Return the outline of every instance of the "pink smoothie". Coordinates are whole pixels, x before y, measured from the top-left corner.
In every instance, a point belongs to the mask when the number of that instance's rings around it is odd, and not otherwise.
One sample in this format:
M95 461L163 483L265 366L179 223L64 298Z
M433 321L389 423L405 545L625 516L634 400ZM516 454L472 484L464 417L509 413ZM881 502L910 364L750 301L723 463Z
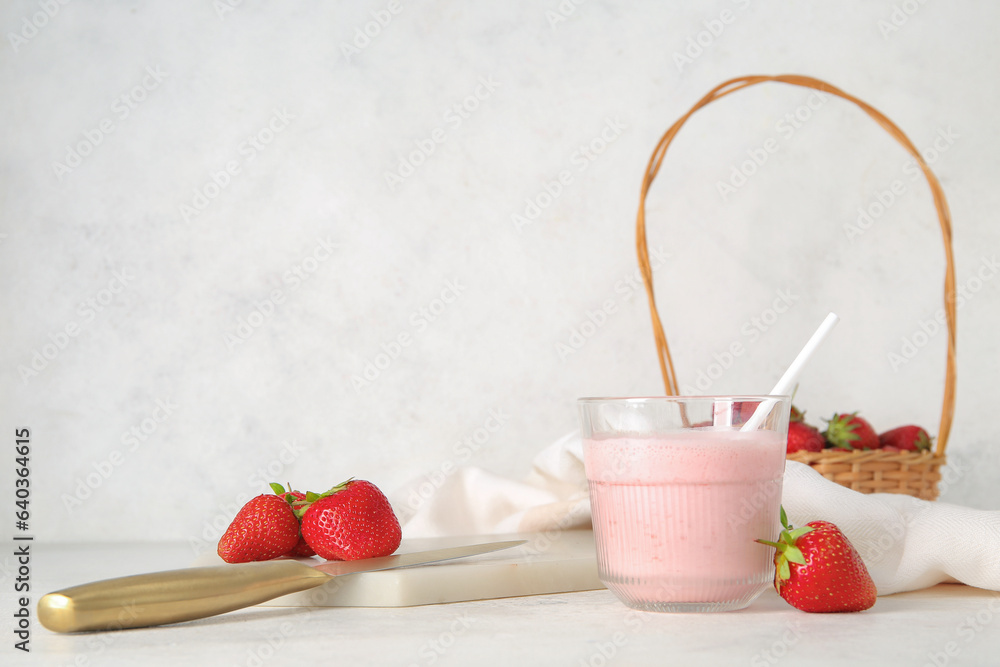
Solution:
M765 431L745 433L707 428L651 436L607 437L584 440L585 458L602 581L617 594L637 606L665 610L683 610L687 608L735 609L744 607L772 583L773 571L773 549L756 543L757 538L776 540L786 444L781 434Z

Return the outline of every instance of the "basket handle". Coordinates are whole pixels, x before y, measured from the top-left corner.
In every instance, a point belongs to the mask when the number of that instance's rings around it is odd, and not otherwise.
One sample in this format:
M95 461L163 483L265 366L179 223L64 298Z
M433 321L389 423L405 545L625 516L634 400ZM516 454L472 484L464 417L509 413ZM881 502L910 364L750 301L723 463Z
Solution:
M772 81L819 90L853 102L878 123L908 151L920 166L931 190L943 237L946 261L945 270L944 295L948 335L945 387L935 453L939 456L944 454L954 414L956 375L956 312L955 279L950 212L940 183L918 150L905 134L883 114L863 101L821 80L803 75L754 75L731 79L715 87L669 128L662 137L651 155L642 183L637 220L636 238L638 259L648 298L659 363L667 395L677 395L679 391L673 364L654 296L653 279L646 237L645 202L648 191L661 166L668 147L684 123L698 110L716 100L742 89L765 82Z

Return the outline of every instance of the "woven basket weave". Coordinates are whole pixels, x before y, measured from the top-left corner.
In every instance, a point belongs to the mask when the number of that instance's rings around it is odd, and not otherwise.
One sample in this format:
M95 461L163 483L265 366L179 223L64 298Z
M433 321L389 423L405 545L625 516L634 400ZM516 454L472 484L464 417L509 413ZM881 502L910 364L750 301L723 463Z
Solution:
M740 77L724 82L708 93L665 132L650 158L643 181L637 218L637 253L650 307L658 357L667 395L678 395L678 386L669 350L655 301L645 226L645 202L648 191L662 163L669 145L682 126L697 110L731 93L764 82L778 82L819 90L854 103L902 144L921 168L931 190L943 237L946 263L945 270L944 299L948 333L944 395L936 445L933 451L917 452L855 451L828 449L821 452L797 452L788 455L788 459L806 463L828 479L863 493L883 492L905 494L928 500L937 499L941 467L946 464L945 452L954 412L956 371L955 366L956 314L955 281L950 214L944 194L939 182L916 147L896 125L875 108L835 87L815 78L798 75Z

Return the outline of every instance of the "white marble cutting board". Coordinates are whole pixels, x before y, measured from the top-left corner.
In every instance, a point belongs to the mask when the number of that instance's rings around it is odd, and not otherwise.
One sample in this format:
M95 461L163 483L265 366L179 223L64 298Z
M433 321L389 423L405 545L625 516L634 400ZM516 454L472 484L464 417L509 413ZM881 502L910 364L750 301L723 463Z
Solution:
M558 532L515 534L490 536L432 538L404 540L397 553L402 553L484 542L523 539L526 543L518 547L472 557L423 566L340 576L318 588L285 596L266 602L263 606L317 606L398 607L599 589L604 588L598 578L593 533L589 529ZM202 566L220 563L215 554L198 559L195 565Z

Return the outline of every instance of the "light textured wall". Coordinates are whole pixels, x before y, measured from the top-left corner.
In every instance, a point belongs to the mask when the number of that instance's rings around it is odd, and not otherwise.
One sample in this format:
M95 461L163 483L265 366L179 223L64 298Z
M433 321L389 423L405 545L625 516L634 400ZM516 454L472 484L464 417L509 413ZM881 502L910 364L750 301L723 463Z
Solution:
M997 130L1000 7L982 2L526 2L51 2L4 2L0 59L0 223L5 323L0 368L4 430L12 450L15 425L32 428L33 532L50 540L196 539L271 478L318 490L354 475L391 490L417 475L455 462L520 477L537 451L576 425L574 399L583 395L647 395L662 392L644 295L635 281L634 220L642 171L660 134L710 88L730 77L753 73L803 73L828 80L886 112L933 161L953 210L958 281L969 290L959 312L959 402L950 450L959 474L944 499L997 509L997 355L1000 140ZM682 384L691 385L736 341L747 349L707 390L713 393L766 391L829 309L843 321L804 375L797 402L814 418L857 408L881 429L916 421L936 432L943 383L945 335L919 333L942 303L943 245L929 194L900 147L854 106L771 83L730 97L696 115L676 140L650 196L649 218L659 300ZM847 231L880 197L894 201L858 236ZM732 192L719 192L736 169L755 172ZM903 364L889 362L914 336L922 346ZM13 489L11 456L7 456L2 489ZM766 146L773 149L759 167L745 163ZM770 320L775 299L785 312Z

